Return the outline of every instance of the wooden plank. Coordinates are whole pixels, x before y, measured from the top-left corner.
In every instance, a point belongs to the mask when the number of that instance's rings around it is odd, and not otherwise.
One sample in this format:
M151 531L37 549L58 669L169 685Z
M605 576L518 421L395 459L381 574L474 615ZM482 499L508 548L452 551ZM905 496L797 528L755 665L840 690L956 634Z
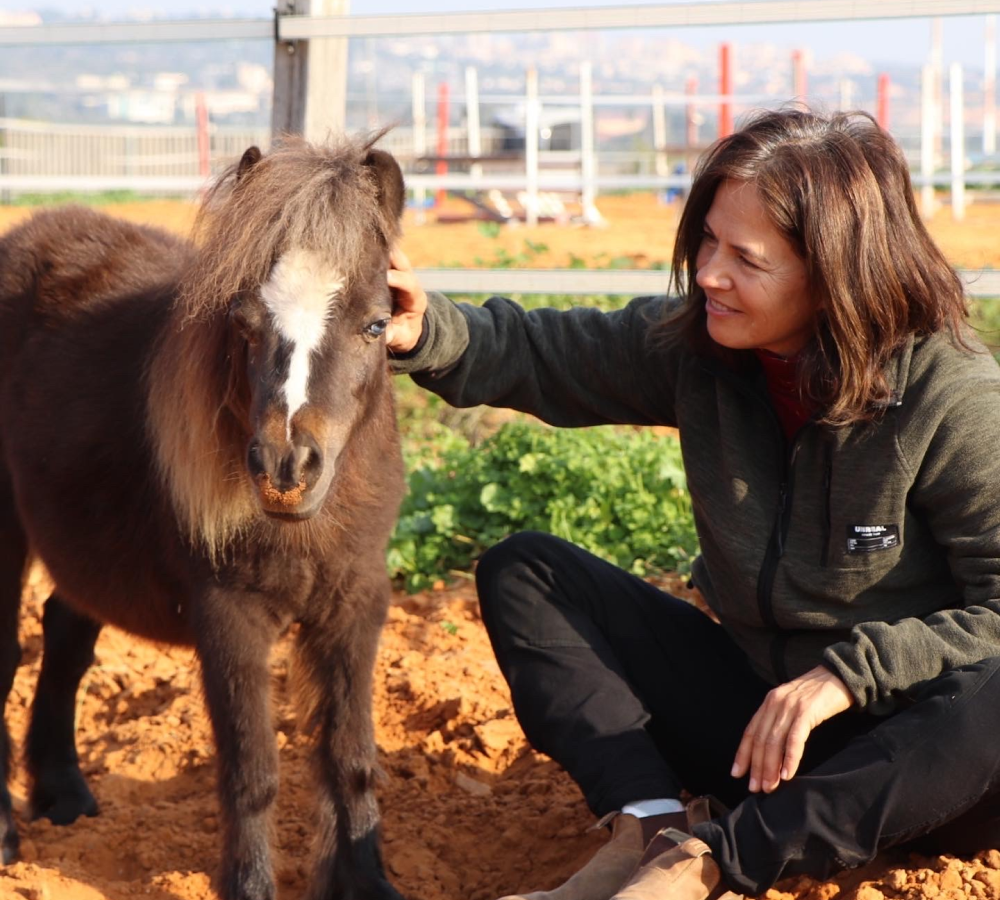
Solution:
M348 44L346 38L318 36L307 39L278 39L275 44L274 71L274 96L272 112L272 136L286 133L301 134L311 141L322 142L331 134L341 134L345 129ZM345 18L349 11L349 0L284 0L276 12L278 26L284 16L289 14Z

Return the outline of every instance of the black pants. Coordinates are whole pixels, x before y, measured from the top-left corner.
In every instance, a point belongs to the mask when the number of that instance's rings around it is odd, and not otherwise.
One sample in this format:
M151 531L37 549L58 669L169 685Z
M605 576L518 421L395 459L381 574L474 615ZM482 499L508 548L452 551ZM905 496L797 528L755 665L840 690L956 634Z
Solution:
M770 795L748 793L746 779L732 779L730 772L742 732L772 686L758 677L722 627L693 607L566 542L542 533L522 533L506 540L483 555L476 574L482 613L501 669L510 686L516 714L531 744L560 763L579 785L595 815L604 815L630 801L679 796L681 790L718 796L732 811L695 830L710 846L731 888L759 894L779 879L796 873L825 878L836 870L866 863L882 848L922 838L953 852L973 852L1000 838L1000 657L950 671L928 684L908 708L882 719L850 710L820 725L810 736L800 772Z

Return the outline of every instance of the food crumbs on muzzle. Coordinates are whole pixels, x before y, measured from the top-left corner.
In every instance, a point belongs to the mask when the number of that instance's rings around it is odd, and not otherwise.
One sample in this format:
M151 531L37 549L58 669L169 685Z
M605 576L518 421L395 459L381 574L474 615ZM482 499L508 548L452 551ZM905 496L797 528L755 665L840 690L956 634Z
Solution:
M272 485L269 474L261 473L256 479L261 494L265 501L290 507L300 504L307 484L303 481L294 488L284 492L278 490Z

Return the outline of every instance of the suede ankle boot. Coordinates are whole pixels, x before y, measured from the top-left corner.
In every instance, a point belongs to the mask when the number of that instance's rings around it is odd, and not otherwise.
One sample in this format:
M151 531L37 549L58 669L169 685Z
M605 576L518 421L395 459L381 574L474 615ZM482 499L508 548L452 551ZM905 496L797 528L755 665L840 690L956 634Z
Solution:
M612 827L611 839L599 849L589 861L563 884L551 890L513 895L509 895L500 900L607 900L626 883L635 870L642 856L646 843L643 839L642 820L631 815L619 813L613 813L596 824L595 828L611 823Z
M743 896L727 889L718 866L712 858L709 846L699 839L675 828L664 828L645 849L640 865L626 884L614 896L611 900L744 900Z

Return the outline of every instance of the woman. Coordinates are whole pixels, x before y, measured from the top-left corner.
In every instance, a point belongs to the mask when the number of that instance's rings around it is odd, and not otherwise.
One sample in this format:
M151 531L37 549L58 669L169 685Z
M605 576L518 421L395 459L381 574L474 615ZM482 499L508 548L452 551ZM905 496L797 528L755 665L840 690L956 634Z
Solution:
M672 267L679 301L642 297L610 315L589 309L528 311L497 297L478 309L424 294L402 256L388 277L398 299L390 343L395 367L455 405L488 404L526 410L556 425L665 424L679 428L701 550L692 576L719 622L573 546L546 535L515 535L483 555L477 574L483 617L530 743L563 765L613 832L611 840L567 883L535 900L694 900L730 890L758 894L782 877L802 872L819 878L868 861L883 847L923 837L954 851L979 849L1000 837L1000 460L1000 369L969 333L962 286L919 220L902 151L867 115L785 111L762 113L708 151L697 170L679 228ZM714 795L729 806L696 803L683 813L681 794Z

